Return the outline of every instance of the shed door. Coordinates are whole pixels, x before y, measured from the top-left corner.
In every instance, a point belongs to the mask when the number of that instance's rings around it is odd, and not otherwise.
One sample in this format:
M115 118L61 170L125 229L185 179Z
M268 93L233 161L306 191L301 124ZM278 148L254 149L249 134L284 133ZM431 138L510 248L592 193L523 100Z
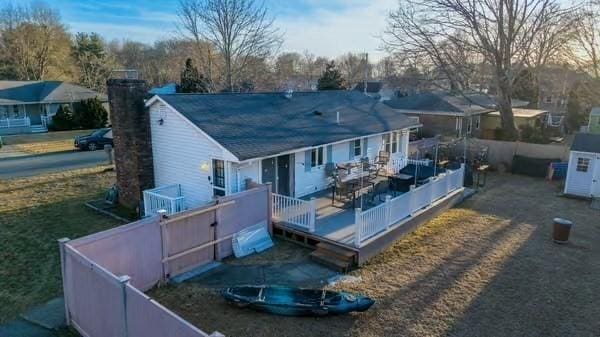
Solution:
M600 155L596 157L595 164L595 173L592 182L592 196L595 197L600 197Z
M599 189L594 185L598 185L594 181L597 170L596 169L596 155L581 153L572 153L572 161L569 165L569 189L568 193L588 197L593 193L593 191Z

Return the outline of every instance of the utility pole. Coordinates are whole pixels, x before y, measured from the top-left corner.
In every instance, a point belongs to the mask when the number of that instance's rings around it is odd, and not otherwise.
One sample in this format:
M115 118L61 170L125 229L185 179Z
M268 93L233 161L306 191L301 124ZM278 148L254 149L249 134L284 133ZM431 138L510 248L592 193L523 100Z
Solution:
M364 93L366 96L367 92L368 76L368 53L365 53L365 62L364 69L365 73L364 82Z

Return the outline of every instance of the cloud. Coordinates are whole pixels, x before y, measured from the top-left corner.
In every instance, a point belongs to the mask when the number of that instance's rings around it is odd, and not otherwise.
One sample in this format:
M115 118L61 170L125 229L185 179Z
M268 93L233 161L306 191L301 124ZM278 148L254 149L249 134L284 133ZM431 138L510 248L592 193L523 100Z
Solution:
M398 5L396 0L379 0L367 2L352 1L339 6L337 10L327 9L319 9L304 17L300 12L296 15L277 18L277 24L285 33L283 51L299 51L307 50L317 55L335 57L347 52L368 52L371 59L376 60L384 56L384 52L378 50L381 44L380 40L377 36L385 30L387 13Z

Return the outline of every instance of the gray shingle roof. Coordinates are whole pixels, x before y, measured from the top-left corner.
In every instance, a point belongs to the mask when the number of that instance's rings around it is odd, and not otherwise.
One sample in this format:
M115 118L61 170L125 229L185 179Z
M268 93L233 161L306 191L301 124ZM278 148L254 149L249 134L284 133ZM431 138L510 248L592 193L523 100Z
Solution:
M458 115L467 114L476 114L494 111L495 103L494 99L487 95L481 94L452 95L443 92L428 92L392 99L384 102L393 109L405 110L414 110L416 114L417 112L426 113L449 113Z
M157 95L178 111L241 160L264 157L288 151L350 139L418 125L418 122L356 91L322 91L318 92L295 92L290 99L279 93L227 94L187 94ZM340 124L336 124L336 114L340 111Z
M572 152L573 151L587 152L594 153L600 153L600 134L584 133L579 133L575 135L574 141L571 147Z
M76 102L90 98L97 97L103 101L107 100L106 95L102 94L81 86L65 82L57 81L0 81L0 104L20 104L44 102L45 103L61 103Z

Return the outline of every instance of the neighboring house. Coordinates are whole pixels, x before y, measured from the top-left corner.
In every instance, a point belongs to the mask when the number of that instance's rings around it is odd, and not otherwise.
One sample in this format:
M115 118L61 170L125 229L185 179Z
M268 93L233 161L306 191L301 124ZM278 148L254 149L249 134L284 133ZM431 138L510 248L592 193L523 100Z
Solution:
M298 198L326 189L330 183L326 171L327 164L357 161L364 156L373 161L383 149L391 153L390 165L405 165L408 150L410 129L420 126L417 120L406 116L356 91L317 91L319 92L220 94L190 94L156 95L146 102L150 115L155 187L179 184L187 208L208 202L216 196L227 195L245 190L249 182L272 183L273 192Z
M11 134L37 132L46 132L48 125L60 106L66 104L76 104L82 100L97 97L104 103L108 102L106 95L94 91L81 86L59 81L0 81L0 134Z
M575 137L574 141L571 147L567 175L564 192L565 194L589 198L590 197L600 197L600 134L582 133L577 133Z
M481 116L490 112L496 111L495 106L495 102L490 96L483 94L452 95L445 92L427 92L408 96L396 98L386 101L383 103L399 112L411 116L417 116L423 125L422 132L426 137L437 135L453 138L459 138L465 135L471 135L477 138L481 133Z
M587 128L588 132L596 134L600 134L600 107L596 107L591 110L589 118L588 126Z
M155 95L162 94L173 94L177 93L177 84L173 82L171 82L164 85L165 86L155 87L149 90L149 94Z
M544 123L549 123L549 112L544 110L531 109L513 108L513 113L516 126L519 128L526 126L541 128ZM497 110L483 115L481 124L482 130L481 138L494 139L494 134L496 129L501 127L500 113Z

